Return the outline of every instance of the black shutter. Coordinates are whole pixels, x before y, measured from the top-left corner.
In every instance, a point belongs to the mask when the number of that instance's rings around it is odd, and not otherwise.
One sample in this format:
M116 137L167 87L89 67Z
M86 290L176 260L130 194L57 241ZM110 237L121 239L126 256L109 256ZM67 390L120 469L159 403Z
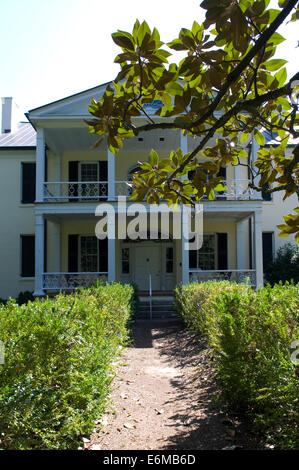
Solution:
M68 271L71 272L78 272L78 235L69 235L68 238Z
M198 267L197 264L197 255L198 251L196 250L189 250L189 269L196 269Z
M79 169L79 162L77 161L69 161L68 167L69 171L69 182L78 182L79 174L78 167ZM78 185L74 185L74 191L72 191L72 196L77 196L78 194ZM75 197L76 198L70 198L69 201L71 202L75 202L79 200Z
M267 192L268 188L269 190L269 185L270 184L266 183L262 186L262 197L263 201L271 201L272 199L272 194Z
M263 232L262 235L262 239L263 259L263 268L265 269L273 260L273 233L271 232Z
M22 235L21 238L21 277L35 277L35 235Z
M108 163L107 161L99 161L99 181L102 181L107 182L105 186L105 190L104 194L106 194L107 196L107 197L101 199L106 201L108 196ZM99 194L100 196L103 194L100 186L99 190Z
M22 197L21 199L22 203L32 203L35 201L36 181L36 164L34 163L22 163Z
M102 240L99 240L99 271L102 272L108 272L108 239L106 238Z
M224 270L228 269L228 256L227 247L228 249L227 242L227 233L219 233L217 234L218 242L218 269L220 270Z

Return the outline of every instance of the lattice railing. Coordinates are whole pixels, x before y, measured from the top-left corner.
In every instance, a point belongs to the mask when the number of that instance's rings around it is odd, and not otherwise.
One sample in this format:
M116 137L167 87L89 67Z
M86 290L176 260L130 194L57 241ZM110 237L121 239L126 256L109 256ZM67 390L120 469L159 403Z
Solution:
M106 282L108 277L108 273L98 272L86 272L74 273L65 272L61 273L43 273L43 288L46 290L72 290L81 287L86 287L94 283L99 280Z
M189 271L189 278L190 282L203 282L213 280L219 281L221 280L225 280L233 282L242 283L255 287L256 285L256 271L251 269L245 270L207 270L193 269Z
M67 202L70 200L79 200L79 201L107 199L108 193L108 182L45 182L44 185L44 202Z

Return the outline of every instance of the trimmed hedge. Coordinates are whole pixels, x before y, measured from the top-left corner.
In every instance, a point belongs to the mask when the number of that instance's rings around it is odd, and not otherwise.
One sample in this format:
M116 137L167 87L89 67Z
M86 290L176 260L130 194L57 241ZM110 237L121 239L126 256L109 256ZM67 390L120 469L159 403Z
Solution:
M248 413L253 419L257 430L264 431L269 441L283 448L299 448L298 434L299 410L298 403L299 391L298 368L291 360L291 343L299 338L298 314L299 310L299 285L286 284L275 285L272 289L269 285L254 292L251 288L234 283L214 281L200 284L196 283L178 287L175 291L175 301L176 309L190 329L205 336L213 351L217 373L217 379L222 391L222 399L235 410Z
M128 323L136 307L136 297L132 286L112 283L106 285L100 284L96 286L80 290L71 295L60 294L54 299L36 300L20 306L14 301L10 300L5 306L0 306L0 338L5 344L5 364L0 366L0 397L1 401L0 424L0 449L67 449L76 448L80 437L89 434L93 429L95 420L100 417L105 408L113 374L112 363L119 354L122 346L128 342Z

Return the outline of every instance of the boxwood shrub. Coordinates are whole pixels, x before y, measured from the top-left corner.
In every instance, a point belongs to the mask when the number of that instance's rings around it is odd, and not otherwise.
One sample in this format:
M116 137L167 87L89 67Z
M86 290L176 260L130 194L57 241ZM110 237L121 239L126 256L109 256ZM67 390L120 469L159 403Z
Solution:
M66 295L61 294L53 299L42 299L20 305L11 299L6 305L0 305L0 339L5 345L5 364L0 366L0 449L69 449L77 447L79 438L90 433L93 429L95 420L100 417L105 408L113 374L113 362L128 340L128 324L136 306L136 297L132 286L112 283L105 285L101 284Z
M298 367L291 360L291 344L299 338L298 314L299 310L299 284L276 284L273 288L269 285L255 292L250 287L227 282L208 282L200 284L196 283L178 287L175 292L175 303L177 311L190 329L205 336L213 351L217 372L217 379L222 391L222 399L235 410L248 413L252 418L257 429L264 432L269 441L283 448L299 448L298 433L299 412L298 401L299 394Z

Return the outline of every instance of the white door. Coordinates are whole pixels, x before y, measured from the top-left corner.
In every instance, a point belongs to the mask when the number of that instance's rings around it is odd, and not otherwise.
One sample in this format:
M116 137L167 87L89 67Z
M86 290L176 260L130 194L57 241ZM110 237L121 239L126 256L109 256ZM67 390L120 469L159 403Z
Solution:
M140 290L149 290L149 275L151 275L152 281L152 290L161 290L161 246L157 245L157 244L149 246L145 244L142 246L135 246L135 281L138 286Z

